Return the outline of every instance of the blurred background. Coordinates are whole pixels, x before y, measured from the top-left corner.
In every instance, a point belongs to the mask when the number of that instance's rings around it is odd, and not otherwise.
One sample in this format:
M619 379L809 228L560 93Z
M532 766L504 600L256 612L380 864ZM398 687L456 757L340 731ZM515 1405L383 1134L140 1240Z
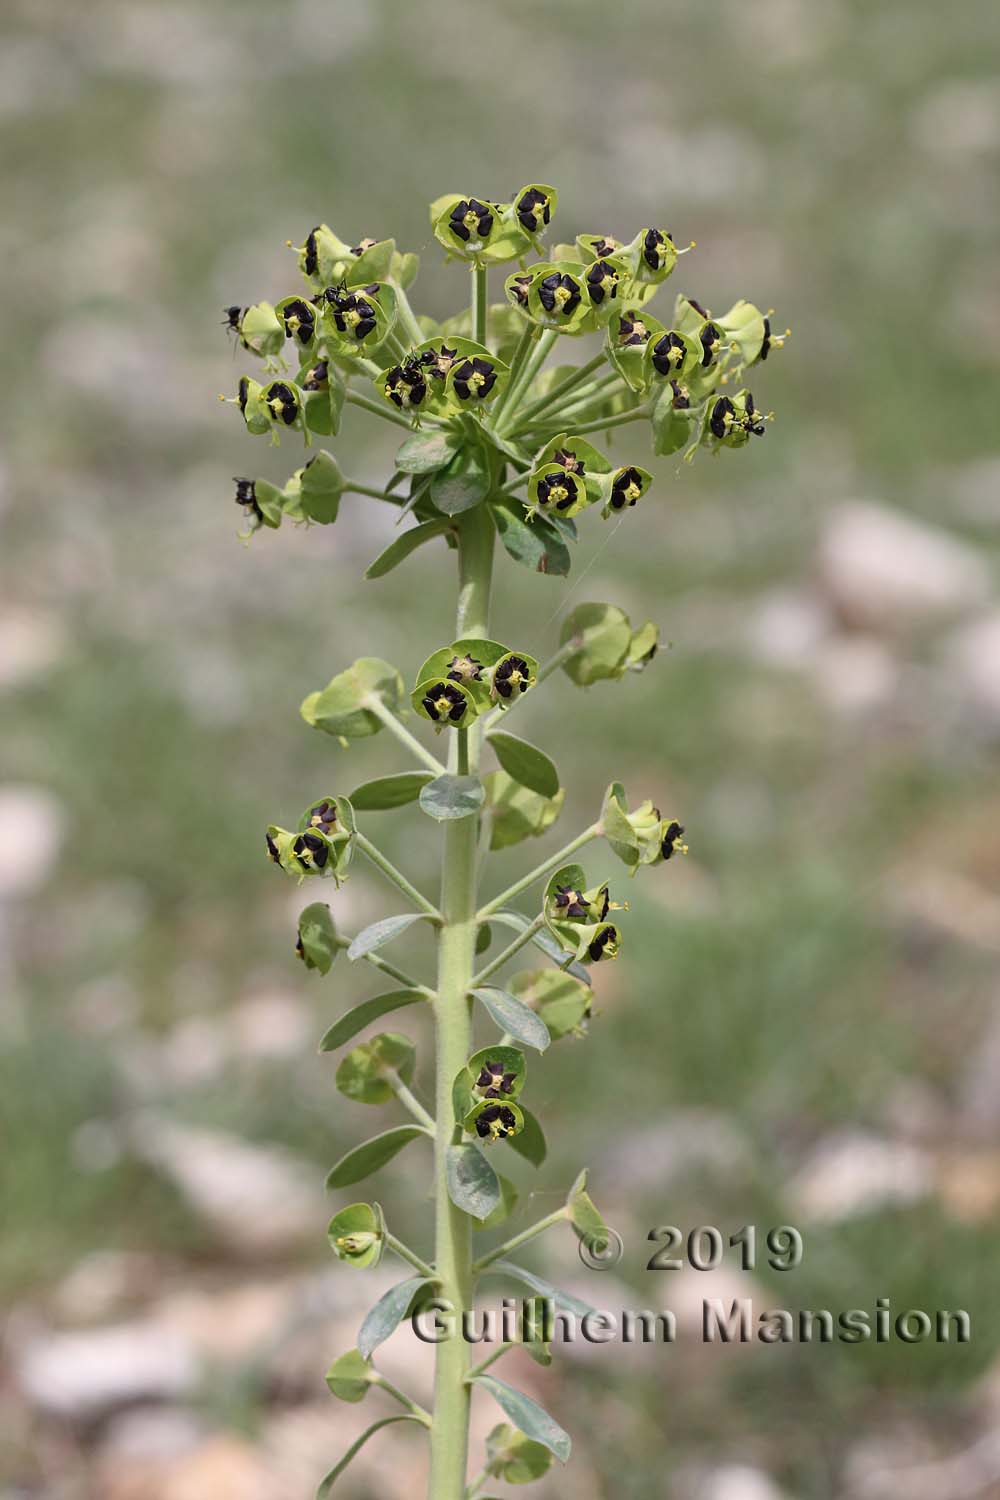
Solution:
M611 775L683 818L693 852L634 883L623 960L600 970L590 1041L561 1043L532 1077L551 1152L538 1175L520 1162L517 1228L558 1203L579 1164L627 1252L603 1278L582 1268L569 1233L539 1243L529 1263L605 1307L673 1307L683 1330L674 1349L576 1348L546 1372L512 1358L502 1373L536 1395L574 1434L575 1460L533 1493L585 1500L748 1500L1000 1496L1000 1316L995 1275L1000 1185L1000 636L997 412L1000 26L994 1L735 0L394 5L385 0L5 2L0 70L6 319L0 498L0 907L3 1353L0 1494L7 1500L263 1500L306 1495L386 1398L351 1408L329 1399L321 1378L393 1271L358 1275L329 1257L324 1170L386 1117L340 1098L315 1041L339 1012L380 985L343 962L323 981L292 953L300 893L262 858L262 826L294 818L308 798L402 766L386 736L344 752L298 719L299 700L360 654L386 656L408 674L450 630L452 592L432 547L378 583L360 575L391 534L391 511L348 497L336 528L261 534L242 546L231 474L284 478L302 461L296 441L271 450L215 399L246 367L221 328L222 307L295 290L294 243L324 219L348 240L389 235L423 258L415 306L444 316L467 294L428 233L426 204L449 189L503 198L533 178L559 186L556 239L661 224L698 245L671 283L720 311L743 294L794 327L792 343L753 378L758 403L779 413L765 441L685 469L658 461L656 491L614 535L590 519L570 580L537 578L501 558L495 634L548 654L566 604L603 598L658 621L670 646L643 676L581 692L561 676L523 710L520 731L555 753L570 791L558 830L495 859L503 885L590 820ZM968 1308L971 1345L702 1348L695 1314L706 1294L790 1307ZM794 1223L806 1242L797 1271L647 1272L649 1227ZM422 1493L424 1447L403 1428L380 1434L341 1483L346 1500ZM414 1152L371 1185L404 1236L427 1249L427 1166ZM379 483L395 449L392 429L349 410L336 450L346 472ZM371 832L412 875L428 872L436 838L414 810L370 816ZM347 931L396 906L361 868L332 904ZM428 1363L405 1334L385 1346L385 1369L421 1395ZM627 427L612 451L647 464L646 433ZM500 1415L479 1398L476 1441Z

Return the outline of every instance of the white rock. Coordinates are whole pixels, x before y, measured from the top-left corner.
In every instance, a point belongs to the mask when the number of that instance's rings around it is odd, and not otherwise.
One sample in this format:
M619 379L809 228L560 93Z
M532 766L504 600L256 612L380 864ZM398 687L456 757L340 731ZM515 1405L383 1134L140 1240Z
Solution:
M839 617L850 627L878 632L902 630L969 613L989 597L991 585L989 568L974 549L943 531L876 504L853 502L839 506L830 514L818 547L818 566L821 585Z
M277 990L261 991L250 995L236 1006L229 1016L229 1023L237 1049L244 1057L255 1059L275 1059L292 1058L312 1049L311 1045L315 1028L309 1010L295 993Z
M816 1222L838 1222L888 1206L913 1204L927 1196L933 1189L933 1164L928 1154L916 1147L857 1131L839 1133L823 1139L789 1184L789 1196L804 1217Z
M973 714L980 727L992 734L1000 731L1000 611L994 611L968 624L953 635L945 647L944 658L952 687L958 694L961 706Z
M828 609L815 593L802 590L776 590L765 594L745 623L744 639L751 653L765 664L796 669L811 666L822 643L829 635L832 623Z
M862 718L885 706L892 701L899 684L899 669L893 655L883 642L873 636L844 636L828 643L820 650L816 664L814 682L821 695L833 710L845 718Z
M174 1400L191 1394L198 1377L198 1363L191 1341L153 1319L80 1332L46 1334L30 1341L15 1357L15 1374L25 1396L43 1411L78 1419L92 1418L123 1404L146 1400Z
M0 786L0 899L32 893L44 883L62 842L61 811L56 799L44 790L29 786Z
M721 1466L705 1475L693 1493L692 1500L781 1500L781 1492L766 1472L741 1464Z
M230 1134L180 1125L150 1111L134 1118L127 1135L134 1150L173 1181L231 1251L244 1257L269 1256L291 1251L321 1231L328 1215L324 1200L323 1173L280 1146L253 1144Z

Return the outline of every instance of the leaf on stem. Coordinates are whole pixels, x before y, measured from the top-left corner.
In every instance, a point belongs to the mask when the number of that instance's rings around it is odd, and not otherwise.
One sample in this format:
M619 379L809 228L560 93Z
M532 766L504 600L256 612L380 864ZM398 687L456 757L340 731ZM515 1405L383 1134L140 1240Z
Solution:
M508 1276L527 1286L538 1295L551 1300L555 1306L581 1318L597 1312L591 1305L576 1297L557 1288L543 1278L506 1259L502 1259L493 1262L485 1268L483 1274L499 1274Z
M413 924L426 918L424 913L410 913L383 918L361 930L351 943L347 951L349 960L355 961L379 949L410 928Z
M329 1052L335 1050L350 1040L370 1023L395 1010L425 1000L424 995L412 990L402 989L371 998L353 1008L332 1025L324 1035L319 1045L319 1052Z
M465 1213L478 1220L487 1219L500 1204L502 1200L500 1183L496 1173L476 1146L469 1142L449 1146L446 1153L445 1166L448 1192L452 1202Z
M367 568L364 577L369 580L377 579L389 573L421 545L448 530L450 525L448 520L442 518L421 523L402 533L387 547L376 558Z
M340 1461L327 1474L321 1482L316 1495L316 1500L326 1500L334 1484L360 1449L378 1430L394 1423L410 1421L421 1421L414 1414L404 1413L383 1418L368 1428L351 1446Z
M423 787L434 778L431 772L404 772L374 779L361 785L352 792L349 799L357 811L391 810L411 803L417 800Z
M417 433L405 440L397 452L395 461L397 470L408 474L422 474L434 472L446 467L451 461L461 446L459 435L443 431Z
M461 819L477 814L485 799L485 791L479 777L447 773L430 781L419 792L419 802L422 810L429 816L437 821Z
M326 1188L337 1189L351 1185L366 1178L395 1157L410 1141L427 1134L423 1127L414 1124L395 1127L372 1138L346 1153L332 1168L326 1178Z
M560 783L558 770L550 758L542 751L528 742L505 731L495 730L487 736L502 768L514 781L545 798L554 798L559 791Z
M571 1453L571 1439L564 1429L534 1400L496 1377L489 1374L474 1376L474 1383L482 1386L492 1395L511 1422L529 1438L542 1444L562 1463L566 1463Z
M492 501L491 507L502 544L513 559L534 571L555 576L565 576L570 572L571 558L567 545L546 520L537 516L531 524L525 520L523 506L517 501L506 502Z
M420 1292L426 1287L434 1284L428 1277L416 1276L409 1278L389 1289L370 1310L363 1321L358 1337L358 1350L364 1359L370 1359L375 1349L389 1337L408 1313Z
M550 1044L551 1038L547 1027L542 1019L520 1000L502 989L490 985L472 990L473 995L482 1003L502 1033L506 1033L515 1040L543 1053Z
M540 1167L546 1158L547 1148L544 1135L537 1117L529 1110L521 1106L523 1122L521 1131L510 1139L511 1147L534 1167Z

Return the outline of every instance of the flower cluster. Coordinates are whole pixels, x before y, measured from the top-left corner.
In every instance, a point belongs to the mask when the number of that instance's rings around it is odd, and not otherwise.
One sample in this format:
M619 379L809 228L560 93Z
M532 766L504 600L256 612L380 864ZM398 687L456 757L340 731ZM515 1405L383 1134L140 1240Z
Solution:
M323 797L303 813L294 832L275 825L267 827L265 840L268 857L286 872L302 879L311 876L332 876L339 886L354 853L355 827L353 808L346 797Z
M534 658L493 641L480 639L463 639L432 653L419 669L411 700L416 713L440 728L468 728L477 717L493 707L508 708L535 685L539 665Z

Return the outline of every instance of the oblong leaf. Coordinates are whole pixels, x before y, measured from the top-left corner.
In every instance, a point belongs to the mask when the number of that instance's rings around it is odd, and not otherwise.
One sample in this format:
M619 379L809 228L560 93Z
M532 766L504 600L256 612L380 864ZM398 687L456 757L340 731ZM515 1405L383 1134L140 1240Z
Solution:
M438 821L466 818L478 812L485 799L485 790L478 777L447 773L436 778L423 787L419 794L419 802L422 810L429 816Z
M488 462L480 448L468 446L457 452L445 468L436 472L431 480L430 493L434 506L446 516L454 516L477 506L486 498L490 488L490 478Z
M449 1146L446 1153L446 1177L449 1196L454 1204L464 1212L479 1220L486 1219L502 1202L500 1183L496 1173L476 1146L470 1143Z
M352 1185L370 1175L391 1160L412 1140L427 1133L422 1126L414 1124L395 1127L372 1138L346 1153L331 1169L326 1178L326 1188L336 1189Z
M474 1377L474 1382L489 1391L511 1422L528 1437L546 1447L562 1463L567 1463L571 1450L571 1439L564 1429L533 1399L492 1375L484 1374Z
M402 533L374 559L365 572L365 579L372 580L384 576L390 572L421 545L446 531L450 523L443 518L421 523Z
M407 930L415 923L426 918L420 913L411 913L384 918L366 927L354 938L347 951L349 960L355 961L380 948Z
M495 731L487 737L501 766L513 780L546 798L556 797L560 783L557 767L546 754L526 741L504 731Z
M504 1258L491 1263L489 1267L485 1268L483 1274L503 1274L521 1282L540 1296L550 1299L555 1305L580 1318L597 1312L591 1305L576 1297L557 1288L543 1278Z
M505 503L493 501L491 507L502 544L514 560L535 571L555 576L565 576L570 572L571 560L568 546L544 518L538 516L530 525L525 519L522 505L518 502Z
M490 985L472 990L473 994L484 1006L501 1031L540 1052L544 1052L550 1044L551 1038L547 1027L542 1019L520 1000L502 989Z
M419 992L403 989L374 997L361 1003L336 1021L323 1036L319 1045L319 1052L333 1051L351 1039L369 1024L386 1014L425 999Z
M398 471L411 474L431 473L447 466L461 445L461 439L456 435L440 431L431 431L417 433L405 440L397 452L395 462Z
M315 1500L326 1500L334 1483L343 1472L356 1454L377 1431L391 1424L410 1421L419 1422L423 1425L420 1418L411 1413L404 1413L383 1418L371 1425L349 1448L342 1459L325 1475L318 1488Z
M434 778L432 772L404 772L374 779L361 785L352 792L349 799L356 810L369 811L394 809L416 801L422 788Z
M363 1322L358 1336L357 1347L363 1359L369 1360L377 1347L389 1337L406 1315L416 1295L423 1287L433 1284L429 1278L415 1275L389 1289L369 1311Z

